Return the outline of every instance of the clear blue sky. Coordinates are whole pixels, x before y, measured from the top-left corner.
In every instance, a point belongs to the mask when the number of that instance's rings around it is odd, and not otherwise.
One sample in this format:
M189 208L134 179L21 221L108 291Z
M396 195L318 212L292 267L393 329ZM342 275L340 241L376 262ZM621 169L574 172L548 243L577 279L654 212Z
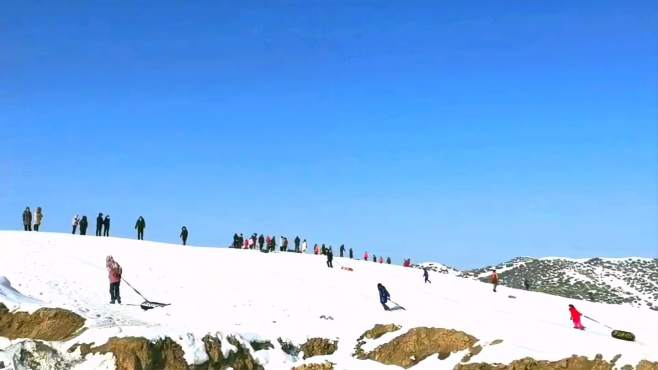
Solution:
M134 237L133 225L140 214L147 219L146 239L176 242L182 225L188 225L191 245L225 246L235 231L306 237L312 242L325 242L392 257L396 263L409 256L415 261L434 260L463 268L498 262L516 256L658 256L657 176L658 170L658 12L653 1L450 1L300 1L123 2L119 1L3 1L0 10L0 229L19 229L24 206L45 208L44 231L66 231L75 212L94 218L99 211L111 214L113 235Z

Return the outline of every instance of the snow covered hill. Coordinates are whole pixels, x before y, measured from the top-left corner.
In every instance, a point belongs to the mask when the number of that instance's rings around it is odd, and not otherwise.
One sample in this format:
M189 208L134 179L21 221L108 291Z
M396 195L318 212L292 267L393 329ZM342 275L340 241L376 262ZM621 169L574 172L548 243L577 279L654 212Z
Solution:
M526 357L554 362L578 354L592 359L599 353L606 362L615 359L615 366L637 365L640 360L658 361L658 313L646 309L578 300L502 287L494 294L488 284L447 274L431 273L432 284L424 284L419 269L334 258L334 269L327 268L324 257L291 253L265 254L257 251L216 248L187 247L143 241L48 233L0 232L0 283L0 302L10 310L0 310L0 322L14 322L0 329L0 333L22 329L14 324L19 320L50 318L55 314L37 311L40 307L63 308L84 318L84 328L57 340L45 340L45 347L30 340L0 338L0 362L18 369L203 369L227 368L217 358L231 362L232 369L400 369L395 363L414 370L466 368L473 363L508 363ZM110 305L105 257L112 254L123 267L123 277L149 299L172 305L143 312L137 305L144 300L124 283L120 286L124 305ZM633 332L638 337L634 343L611 338L608 327L585 320L586 331L573 330L566 305L573 303L581 312L609 326ZM380 282L387 287L393 300L407 310L383 311L375 285ZM364 333L378 324L392 324L378 334ZM142 337L156 342L146 345L134 344ZM150 355L153 365L137 365Z
M528 280L532 290L578 299L616 304L624 304L658 310L658 259L633 257L623 258L607 258L573 259L557 257L538 258L520 257L501 264L463 272L461 276L479 279L486 281L489 277L491 269L496 269L504 285L517 288L523 288L524 279Z

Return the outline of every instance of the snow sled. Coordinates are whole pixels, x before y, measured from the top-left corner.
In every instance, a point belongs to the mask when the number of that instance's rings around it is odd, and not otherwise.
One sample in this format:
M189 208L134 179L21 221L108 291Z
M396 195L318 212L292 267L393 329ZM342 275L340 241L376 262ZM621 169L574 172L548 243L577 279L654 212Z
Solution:
M611 336L617 339L629 341L633 341L635 340L635 336L633 333L625 331L617 330L613 330L611 334Z
M139 305L144 310L146 311L147 310L159 307L164 307L169 305L171 304L166 303L162 303L149 301L145 301Z

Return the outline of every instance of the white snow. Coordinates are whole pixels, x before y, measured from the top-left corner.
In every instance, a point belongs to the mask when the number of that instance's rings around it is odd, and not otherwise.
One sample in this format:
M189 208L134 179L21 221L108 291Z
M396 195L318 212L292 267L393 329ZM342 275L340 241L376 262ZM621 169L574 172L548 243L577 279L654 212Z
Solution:
M65 349L76 343L103 343L111 336L141 336L153 339L169 336L183 347L188 363L201 363L207 360L201 339L207 334L219 335L224 352L232 347L225 338L234 334L244 344L253 339L270 340L275 348L256 352L254 356L268 369L284 369L304 363L329 361L337 363L336 369L393 369L398 367L354 359L352 355L358 337L376 324L395 323L402 326L399 334L418 326L458 329L475 336L484 344L500 338L504 343L485 347L472 361L505 363L527 356L537 359L556 360L576 354L592 357L600 352L608 361L617 354L623 354L618 365L635 364L642 359L658 361L658 314L651 310L573 300L540 293L509 289L501 285L494 294L488 284L447 274L432 274L432 284L424 284L418 269L334 257L334 269L326 268L325 257L290 253L263 254L257 251L220 248L187 247L144 241L50 233L0 232L0 271L12 284L0 283L0 301L13 310L30 311L40 306L66 308L85 316L87 329L76 339L55 345ZM151 300L173 305L148 311L127 304L139 304L144 300L122 282L121 293L124 305L110 305L107 273L104 266L106 255L113 255L123 268L125 279ZM299 345L312 336L339 340L338 350L334 355L302 360L286 355L280 349L279 336ZM572 329L567 306L571 302L582 312L612 327L635 332L637 342L625 342L611 338L607 328L585 319L586 332ZM405 306L406 311L385 312L379 303L376 285L379 281L387 287L395 301ZM463 354L455 354L442 361L433 355L412 369L451 369ZM112 368L111 356L91 356L78 370ZM0 359L3 351L18 341L0 340ZM352 267L354 271L342 270L341 266ZM333 320L321 319L322 315L331 316Z

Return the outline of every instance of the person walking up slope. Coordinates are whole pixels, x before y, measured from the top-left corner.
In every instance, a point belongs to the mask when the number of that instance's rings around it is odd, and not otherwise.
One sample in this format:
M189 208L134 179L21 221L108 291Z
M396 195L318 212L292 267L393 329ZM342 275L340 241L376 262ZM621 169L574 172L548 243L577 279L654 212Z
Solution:
M577 329L583 330L586 328L582 325L581 321L581 317L583 315L571 304L569 304L569 311L571 316L570 318L574 324L574 328Z
M114 304L116 300L121 305L120 288L120 284L121 280L122 270L121 266L114 260L112 256L106 256L106 267L108 271L109 278L110 284L110 291L111 299L110 304Z
M24 231L33 231L31 230L32 220L32 214L29 207L28 208L27 206L22 215L22 218L24 227Z
M493 292L496 292L497 286L499 282L499 280L496 270L492 270L492 274L490 279L492 284L493 284Z
M110 216L108 215L106 215L103 221L103 236L108 237L109 237L110 223Z
M80 222L79 214L78 216L77 214L73 217L72 224L72 234L75 234L76 232L76 230Z
M424 278L424 282L427 283L431 283L431 281L429 279L429 273L427 268L424 268L424 272L423 274Z
M35 215L34 230L38 232L39 230L39 228L43 218L42 209L41 207L37 207Z
M180 239L181 237L184 246L185 246L187 241L188 235L188 231L186 227L187 226L183 226L180 235Z
M138 240L143 240L144 236L145 222L144 218L141 216L140 215L136 222L135 227L136 231L137 229L137 234Z
M378 283L377 286L379 294L380 300L380 302L386 311L389 311L390 309L386 304L387 302L390 298L390 294L384 286L380 283Z

